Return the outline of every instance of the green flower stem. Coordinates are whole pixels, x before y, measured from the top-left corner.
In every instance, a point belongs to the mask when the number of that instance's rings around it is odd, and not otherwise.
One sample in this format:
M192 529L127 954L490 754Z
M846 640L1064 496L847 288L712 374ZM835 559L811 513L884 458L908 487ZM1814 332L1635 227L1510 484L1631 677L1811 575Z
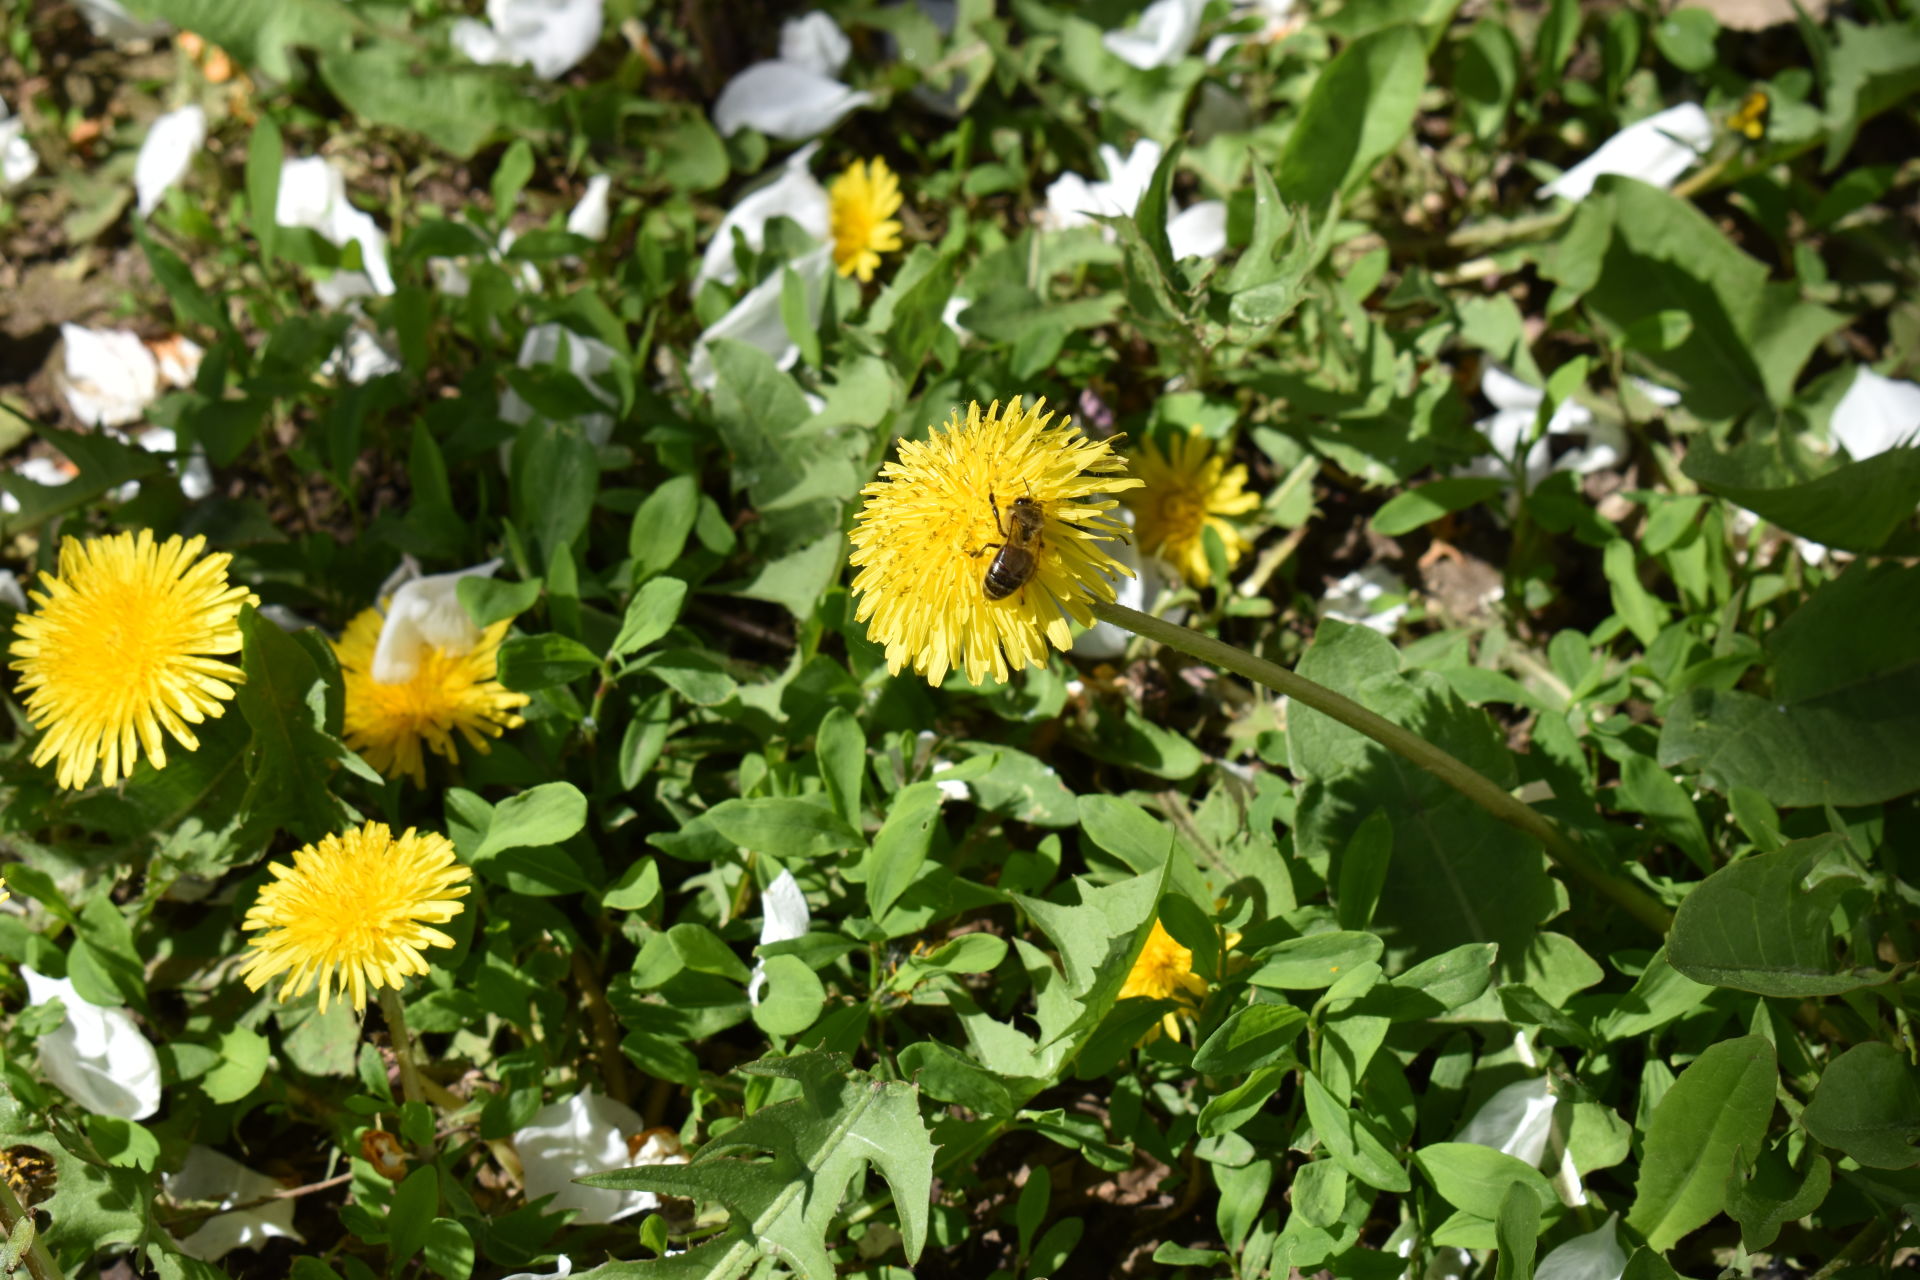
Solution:
M397 989L391 986L378 987L379 1003L388 1025L390 1039L400 1071L404 1099L409 1102L426 1102L426 1097L421 1074L415 1056L414 1047Z
M26 1247L19 1259L20 1267L32 1280L65 1280L62 1271L45 1248L33 1226L28 1225ZM0 1235L11 1241L23 1222L32 1223L31 1212L19 1199L12 1188L4 1179L0 1179Z
M1548 819L1492 781L1442 749L1341 694L1203 633L1117 604L1095 601L1092 606L1095 617L1247 678L1334 719L1429 772L1493 816L1539 841L1552 861L1655 932L1664 934L1671 925L1671 913L1641 888L1600 868Z

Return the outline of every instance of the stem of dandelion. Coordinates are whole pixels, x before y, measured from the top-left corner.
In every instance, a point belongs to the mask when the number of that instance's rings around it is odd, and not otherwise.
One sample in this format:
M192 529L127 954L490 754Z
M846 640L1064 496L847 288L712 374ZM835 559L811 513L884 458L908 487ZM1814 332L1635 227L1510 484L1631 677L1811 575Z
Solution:
M30 1225L27 1229L31 1233L18 1260L20 1267L33 1280L64 1280L63 1274L39 1238L35 1227ZM16 1195L11 1185L0 1178L0 1233L10 1242L23 1221L31 1223L31 1212Z
M1671 913L1643 890L1599 867L1548 819L1451 754L1337 692L1205 634L1117 604L1095 601L1091 607L1096 617L1268 687L1343 724L1434 775L1495 818L1538 840L1554 863L1607 898L1654 932L1664 934L1671 924Z
M412 1041L397 988L383 985L378 990L380 1006L387 1022L391 1042L400 1071L403 1093L406 1101L423 1103L427 1100Z

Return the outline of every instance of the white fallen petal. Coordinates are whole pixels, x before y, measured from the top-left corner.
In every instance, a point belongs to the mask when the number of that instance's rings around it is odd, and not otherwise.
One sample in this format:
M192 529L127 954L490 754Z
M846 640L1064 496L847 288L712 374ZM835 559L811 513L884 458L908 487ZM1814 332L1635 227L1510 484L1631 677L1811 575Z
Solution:
M12 570L0 569L0 604L4 604L19 612L24 612L29 608L29 604L18 578Z
M1679 406L1683 400L1682 393L1677 390L1654 383L1647 379L1630 375L1628 381L1636 390L1654 405L1661 408L1671 408Z
M158 206L166 191L185 174L195 156L203 148L207 132L205 112L199 105L190 105L158 117L150 127L137 156L134 174L138 213L145 218Z
M152 352L132 331L92 329L72 324L61 325L64 354L55 378L75 416L90 426L119 426L139 420L159 393L160 368Z
M479 642L482 634L458 599L457 589L460 579L476 576L491 577L504 562L498 558L470 568L450 573L414 578L395 589L385 607L383 625L373 658L372 675L376 682L389 684L404 683L414 677L429 648L437 648L449 654L465 654Z
M0 100L0 191L8 190L27 180L39 169L39 157L24 136L24 121L12 116L5 102Z
M1537 1263L1534 1273L1535 1280L1621 1280L1629 1259L1617 1240L1618 1217L1616 1213L1599 1229L1568 1241L1555 1248Z
M458 259L443 257L430 257L426 262L436 290L449 296L466 297L470 290L470 279L464 267Z
M574 1179L591 1174L641 1165L686 1163L684 1154L666 1151L652 1138L637 1158L629 1155L628 1137L645 1129L645 1121L628 1106L588 1089L568 1099L541 1108L512 1138L525 1172L525 1195L531 1201L551 1193L556 1197L545 1207L550 1214L578 1208L577 1224L605 1224L659 1206L656 1194L643 1191L627 1192L579 1185Z
M156 363L161 382L173 388L186 388L194 384L204 356L204 349L183 335L174 336L148 344Z
M558 365L564 348L567 370L581 382L591 396L613 409L618 398L599 381L621 358L615 350L600 340L574 332L556 323L548 322L530 327L522 343L517 363L523 368ZM535 410L511 388L501 398L500 417L509 423L522 424L534 420ZM604 445L611 436L614 420L612 414L587 414L575 419L595 445ZM503 449L503 458L510 456L510 449Z
M764 916L759 942L760 947L804 937L810 925L810 912L804 896L791 872L783 870L769 885L762 897ZM767 981L764 959L757 959L747 989L750 1003L757 1006Z
M124 1007L100 1007L83 999L68 979L49 978L22 964L18 970L27 982L30 1004L40 1005L58 998L67 1010L64 1025L39 1039L38 1051L42 1072L81 1106L93 1112L138 1121L155 1114L161 1103L161 1072L155 1047L143 1036Z
M1599 176L1612 174L1630 177L1664 189L1670 187L1709 147L1713 138L1712 122L1698 104L1684 103L1627 126L1585 159L1542 188L1540 199L1562 196L1575 201L1586 198Z
M569 214L566 224L566 231L598 241L604 240L609 230L610 218L609 200L611 187L611 176L603 174L589 177L586 192Z
M275 221L279 226L308 228L339 248L356 242L361 248L363 272L338 272L324 296L317 285L316 294L332 307L366 291L385 296L396 292L387 257L387 238L370 215L353 206L347 196L344 176L327 158L315 156L284 161L276 201ZM365 288L351 282L333 283L362 274Z
M1388 605L1380 603L1385 596L1405 596L1407 585L1397 574L1378 564L1369 564L1329 586L1322 600L1322 609L1325 616L1372 629L1384 635L1391 635L1408 612L1408 605L1403 601Z
M1139 69L1148 70L1166 66L1184 57L1197 32L1206 0L1154 0L1140 15L1136 24L1129 28L1105 32L1101 41L1111 53Z
M374 333L362 327L356 327L348 331L340 344L321 366L319 371L325 376L338 379L349 384L359 385L402 370L403 366Z
M1888 378L1860 365L1850 386L1833 410L1829 423L1829 435L1833 443L1844 448L1855 461L1881 454L1920 434L1920 384Z
M746 194L729 210L711 236L691 289L695 294L708 278L724 284L734 284L739 274L734 255L734 234L737 230L754 252L764 247L766 225L778 216L787 216L817 241L827 241L831 232L831 203L825 188L813 177L808 167L818 143L801 148L790 157L775 180Z
M802 66L777 60L753 64L732 78L722 90L712 109L713 125L727 137L749 127L774 138L797 142L829 131L855 109L872 101L872 95Z
M960 322L960 318L972 304L970 299L955 295L950 296L943 310L943 323L959 339L964 342L972 337L972 333Z
M719 377L711 359L710 344L722 338L744 341L765 351L782 371L791 368L799 357L799 349L788 334L780 308L784 271L774 274L750 291L734 307L700 335L695 344L688 366L689 380L696 389L712 390ZM808 324L817 324L828 273L831 269L831 247L824 246L789 264L804 285Z
M165 21L137 19L116 0L75 0L75 7L79 9L96 37L117 43L136 40L150 40L164 37L174 29Z
M1227 206L1223 201L1212 200L1200 202L1182 211L1168 221L1167 231L1175 261L1190 257L1211 259L1224 252L1227 246Z
M196 445L186 459L169 461L169 468L177 477L182 494L190 501L198 501L213 492L214 482L210 466L203 449ZM178 451L177 435L172 429L156 427L148 430L139 437L138 444L145 450L155 453L174 453ZM135 480L115 492L118 500L127 501L138 492L139 484Z
M505 1277L505 1280L565 1280L572 1275L572 1265L569 1255L559 1255L555 1260L555 1267L553 1271L539 1274L524 1272Z
M1630 442L1621 423L1598 419L1589 409L1569 397L1558 406L1540 437L1527 446L1545 393L1488 361L1482 369L1481 392L1495 407L1496 413L1475 423L1476 428L1487 441L1493 457L1483 456L1456 470L1454 474L1511 478L1510 464L1525 445L1524 471L1530 488L1558 469L1584 474L1621 465L1630 452ZM1554 457L1549 441L1552 436L1583 437L1585 443Z
M782 24L778 60L805 68L822 77L834 78L839 75L851 55L851 42L831 16L823 11L814 10L800 17L787 20Z
M280 1184L211 1148L198 1144L191 1146L179 1171L163 1176L165 1193L174 1201L209 1202L228 1207L256 1201L281 1189ZM183 1254L205 1262L214 1262L238 1247L258 1249L274 1237L304 1241L293 1225L295 1200L287 1198L214 1216L178 1241Z
M1150 139L1138 140L1124 158L1113 146L1102 144L1098 153L1109 176L1105 181L1092 182L1073 172L1065 173L1047 189L1047 225L1059 230L1092 224L1093 215L1116 216L1134 215L1164 154L1159 144Z
M56 487L68 483L75 474L64 469L50 458L41 456L24 459L14 464L11 469L20 476L36 484ZM10 492L0 490L0 514L14 514L21 510L19 500Z
M1555 1104L1547 1078L1538 1077L1506 1086L1491 1096L1456 1136L1456 1141L1491 1147L1537 1168L1545 1153Z
M538 77L550 80L558 78L585 58L599 42L604 22L602 0L488 0L486 25L468 18L456 21L449 35L453 47L473 61L489 65L529 66Z

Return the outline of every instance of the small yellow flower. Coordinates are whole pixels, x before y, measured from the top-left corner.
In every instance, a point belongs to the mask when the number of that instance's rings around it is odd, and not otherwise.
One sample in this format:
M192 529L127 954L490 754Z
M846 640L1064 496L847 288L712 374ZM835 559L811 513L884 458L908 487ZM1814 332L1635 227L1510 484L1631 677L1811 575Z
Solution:
M1054 427L1041 399L1028 408L1017 396L1003 410L997 401L984 411L976 401L922 441L900 441L898 461L883 465L881 478L864 487L865 502L851 534L858 622L867 622L869 638L885 646L889 669L896 674L909 665L936 687L957 666L975 683L1046 662L1047 642L1064 651L1073 641L1068 619L1091 625L1090 601L1114 599L1113 572L1128 573L1099 544L1125 535L1125 527L1108 514L1117 502L1100 496L1138 486L1109 442L1086 439L1067 419ZM1031 577L1002 598L988 599L984 579L1008 540L1008 512L1023 499L1039 509L1041 521Z
M206 655L237 653L243 647L237 617L242 605L259 603L251 590L227 584L228 553L200 557L206 539L171 537L156 546L150 530L99 538L62 540L58 576L41 574L44 590L30 593L37 612L19 617L11 651L31 722L47 731L31 757L36 766L55 759L59 787L76 789L86 786L98 761L104 785L131 776L142 751L157 770L167 763L165 735L192 752L200 745L190 726L222 715L243 675L238 667Z
M854 275L863 283L869 282L880 263L880 254L900 250L902 224L892 217L903 204L897 177L879 157L870 162L854 161L829 187L830 221L836 266L841 276Z
M1746 95L1739 106L1728 118L1727 122L1730 129L1743 135L1751 140L1758 141L1765 135L1769 115L1770 99L1766 90L1756 89Z
M1151 933L1139 957L1135 962L1117 999L1140 998L1175 1001L1191 1010L1204 1000L1208 989L1205 980L1193 972L1191 950L1177 942L1157 918ZM1181 1038L1180 1022L1177 1012L1169 1012L1147 1038L1160 1030L1176 1041Z
M1193 586L1208 586L1212 576L1204 545L1204 530L1211 526L1221 539L1229 567L1238 562L1250 545L1235 525L1223 517L1244 514L1258 508L1259 497L1244 490L1248 475L1244 465L1227 466L1227 459L1216 452L1197 427L1172 441L1171 452L1164 455L1151 441L1144 442L1133 464L1145 487L1123 499L1135 515L1135 525L1143 550L1168 562Z
M470 870L456 861L453 844L443 835L409 829L395 841L387 825L370 821L362 828L326 837L293 853L293 865L269 864L274 881L264 887L244 919L242 929L269 931L247 941L255 950L238 972L250 990L257 991L282 972L288 974L277 997L282 1001L304 994L319 981L319 1009L324 1013L336 984L357 1011L365 1009L367 988L399 987L405 977L429 972L423 949L454 946L454 939L430 925L446 923L462 911Z
M407 776L419 787L427 783L423 748L457 764L456 729L473 749L485 755L490 749L488 739L525 723L516 710L530 702L526 694L509 691L495 679L497 651L511 624L505 619L485 629L472 649L461 654L430 646L420 655L414 675L403 683L380 683L371 673L384 619L378 610L368 609L355 616L333 647L340 661L345 689L344 740L384 776Z

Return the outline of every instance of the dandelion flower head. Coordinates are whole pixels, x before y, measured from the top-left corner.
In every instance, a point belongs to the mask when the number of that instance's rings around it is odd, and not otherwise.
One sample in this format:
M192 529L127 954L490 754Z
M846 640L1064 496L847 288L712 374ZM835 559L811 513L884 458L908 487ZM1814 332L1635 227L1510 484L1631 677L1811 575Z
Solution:
M43 590L29 593L36 612L20 616L10 649L30 721L46 731L31 756L36 766L55 760L59 787L84 788L98 762L104 785L131 776L142 752L159 769L167 764L166 737L192 752L200 743L190 726L221 716L243 677L240 668L213 656L241 651L240 608L259 601L250 590L228 584L229 554L202 555L206 539L171 537L157 545L150 530L98 538L62 540L57 575L41 574Z
M857 276L862 283L869 282L880 263L880 254L900 250L902 224L892 217L903 205L898 178L879 157L870 162L854 161L829 187L830 219L835 264L841 276Z
M242 929L267 931L248 940L255 950L238 973L255 992L281 973L287 975L277 998L283 1001L319 985L319 1007L324 1013L336 986L357 1011L365 1009L367 988L398 987L407 976L427 974L426 947L452 947L455 940L432 925L444 924L462 911L470 870L456 861L453 845L445 836L408 829L396 840L387 825L370 821L362 828L333 835L293 853L293 864L270 863L273 882L265 886L244 919Z
M505 619L481 630L471 649L424 644L409 665L410 677L390 684L374 678L375 659L385 621L379 611L369 608L353 618L333 647L340 662L345 690L343 737L348 746L360 753L375 770L388 777L407 776L418 786L426 785L425 752L458 763L457 732L475 752L489 752L489 740L525 723L516 710L530 702L527 694L510 691L496 680L498 650L512 622Z
M1156 918L1151 934L1119 993L1117 999L1140 998L1175 1001L1189 1008L1195 1007L1205 997L1208 988L1205 980L1193 972L1191 950L1177 942ZM1158 1028L1175 1040L1181 1039L1178 1013L1168 1011Z
M1251 544L1226 517L1245 514L1259 506L1258 496L1245 490L1248 474L1244 465L1227 466L1227 462L1197 428L1174 439L1164 454L1151 440L1144 443L1132 463L1144 486L1124 499L1133 512L1142 550L1169 563L1192 585L1207 586L1212 576L1205 549L1204 531L1211 526L1220 538L1229 567L1239 561Z
M925 441L900 441L897 460L883 465L880 478L863 488L865 501L852 533L856 621L867 623L869 637L885 647L889 669L896 674L909 665L936 687L956 667L975 683L1046 662L1047 644L1064 651L1073 641L1068 619L1090 626L1092 601L1114 599L1113 573L1129 573L1101 544L1125 536L1125 527L1110 514L1117 501L1105 496L1140 484L1124 474L1125 460L1105 441L1088 440L1067 419L1054 426L1042 398L1029 407L1017 396L1005 406L970 404L963 418L958 410ZM1007 540L1007 514L1020 499L1030 500L1043 515L1034 571L1025 585L996 601L985 596L984 577Z

